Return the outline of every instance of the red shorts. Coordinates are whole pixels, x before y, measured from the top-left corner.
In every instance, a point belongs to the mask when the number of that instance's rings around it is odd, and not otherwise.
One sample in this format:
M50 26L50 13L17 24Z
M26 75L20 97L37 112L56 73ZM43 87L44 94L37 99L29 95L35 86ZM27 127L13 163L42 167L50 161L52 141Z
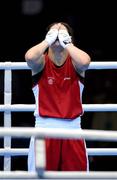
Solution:
M46 139L46 170L59 171L87 171L88 169L88 161L86 152L86 148L84 140L69 140L51 139Z

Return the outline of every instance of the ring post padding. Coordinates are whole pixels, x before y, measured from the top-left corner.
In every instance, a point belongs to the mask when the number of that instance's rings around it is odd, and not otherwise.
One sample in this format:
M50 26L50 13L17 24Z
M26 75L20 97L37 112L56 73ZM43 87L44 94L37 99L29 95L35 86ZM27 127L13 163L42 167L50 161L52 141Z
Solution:
M11 81L12 77L11 70L5 70L4 79L4 104L7 105L11 105L11 83L12 85ZM11 127L11 111L6 110L5 112L4 110L4 127ZM4 158L4 171L9 171L11 168L11 156L9 155L5 155ZM7 148L11 148L11 136L5 136L4 139L4 146L5 150Z

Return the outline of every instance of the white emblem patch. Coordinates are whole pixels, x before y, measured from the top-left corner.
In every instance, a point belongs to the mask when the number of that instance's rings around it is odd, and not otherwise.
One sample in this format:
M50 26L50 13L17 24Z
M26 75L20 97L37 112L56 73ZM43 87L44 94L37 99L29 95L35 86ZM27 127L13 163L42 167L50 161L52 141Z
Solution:
M54 82L54 78L52 77L48 77L48 84L52 85Z

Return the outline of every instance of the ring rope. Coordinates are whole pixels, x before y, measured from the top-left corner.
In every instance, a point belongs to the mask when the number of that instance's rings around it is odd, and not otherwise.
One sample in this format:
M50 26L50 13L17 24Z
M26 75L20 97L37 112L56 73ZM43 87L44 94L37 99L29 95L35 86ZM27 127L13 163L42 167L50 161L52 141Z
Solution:
M83 104L83 108L85 112L102 112L100 111L107 112L116 112L117 110L117 104ZM35 105L33 104L28 105L30 104L25 105L27 104L11 104L13 105L9 104L4 104L6 105L0 105L0 112L9 111L14 112L18 112L20 111L25 112L25 111L29 112L33 112L35 108Z
M43 174L41 178L48 179L61 179L59 178L66 179L77 179L75 178L80 179L78 178L83 179L85 179L83 180L89 179L89 178L94 180L101 179L117 179L117 172L110 172L112 171L105 172L101 171L95 172L92 171L88 172L76 172L72 171L72 172L73 173L64 171L60 172L56 171L58 172L50 171L46 171L44 172L43 173ZM0 178L3 179L23 179L21 178L30 180L33 179L39 179L38 173L34 172L26 172L22 171L10 172L2 172L1 170L0 174Z
M0 137L7 136L12 136L18 138L22 137L23 138L34 136L36 137L43 138L47 137L54 138L61 138L68 139L66 138L73 139L78 139L83 138L88 140L103 141L117 141L117 131L105 130L90 130L82 129L84 130L74 129L74 131L73 131L66 129L61 129L55 128L57 129L51 128L33 128L35 127L28 128L18 127L20 128L14 127L10 128L4 127L6 128L0 128Z
M110 156L108 155L112 156L116 156L117 154L117 148L87 148L87 152L89 156L108 156L106 155ZM8 155L9 157L9 155L12 156L20 156L24 155L22 156L27 156L29 151L29 149L27 148L0 148L0 156Z
M27 65L27 63L25 62L0 62L0 69L9 70L17 70L30 69ZM110 62L106 61L108 62L103 61L105 62L102 61L100 62L91 62L88 69L117 69L117 62L114 61Z

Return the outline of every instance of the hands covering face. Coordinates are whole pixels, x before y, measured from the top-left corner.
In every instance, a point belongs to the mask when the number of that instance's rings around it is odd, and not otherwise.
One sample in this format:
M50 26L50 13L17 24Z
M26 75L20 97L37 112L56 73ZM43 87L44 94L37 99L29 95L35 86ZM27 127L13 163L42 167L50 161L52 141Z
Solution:
M58 34L58 30L53 28L51 28L47 33L45 39L49 45L50 46L54 43L57 38Z
M58 38L61 46L64 48L69 44L72 42L71 37L68 32L68 31L64 29L60 29L58 33Z
M54 28L54 27L50 29L47 33L45 39L48 43L50 47L57 39L58 37L60 44L63 48L67 47L68 44L72 43L72 41L71 37L66 29L67 28Z

